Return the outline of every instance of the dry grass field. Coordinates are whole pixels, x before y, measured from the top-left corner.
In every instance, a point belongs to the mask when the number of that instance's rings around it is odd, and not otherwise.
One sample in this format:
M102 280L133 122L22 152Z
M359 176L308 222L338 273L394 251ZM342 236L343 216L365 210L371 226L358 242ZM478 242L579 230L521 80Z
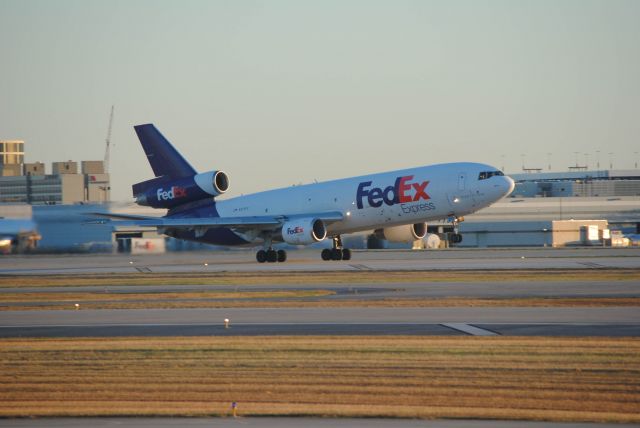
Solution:
M412 308L421 307L427 308L444 307L625 307L640 306L640 298L632 297L538 298L466 298L458 297L436 298L396 298L333 300L324 300L320 299L334 294L328 290L311 290L303 292L292 292L280 291L269 293L254 292L236 293L230 292L228 296L221 297L215 295L221 293L172 293L136 294L108 294L94 293L18 294L0 293L0 311L51 310L73 310L78 303L83 310L96 309L186 309L209 308L298 308L349 307L408 307Z
M441 298L402 298L402 284L408 282L469 282L473 283L511 281L609 281L613 283L623 281L640 281L640 270L610 269L602 270L513 271L411 272L395 271L369 272L365 271L355 272L289 273L274 272L257 274L253 273L173 274L138 273L109 275L23 276L0 276L0 291L6 288L96 286L96 291L74 291L49 293L45 291L19 293L6 291L0 293L0 311L23 310L69 310L79 303L83 309L141 309L276 307L505 307L609 307L640 306L640 298L631 296L594 298L589 297L563 298L548 297L522 298L467 298L452 296ZM322 288L329 284L355 286L372 283L386 283L399 292L397 297L392 296L378 297L370 294L364 298L343 295L329 298L336 293ZM110 292L109 286L129 286L164 285L174 286L169 291L124 293ZM319 284L317 289L296 290L282 287L297 284L312 285ZM184 290L183 285L205 285L205 289L198 291ZM258 285L248 289L239 286ZM268 289L261 289L259 285L265 285ZM352 291L357 295L357 287Z
M640 338L608 338L345 337L201 337L194 338L38 339L3 339L0 343L0 416L171 415L227 415L231 401L238 401L240 415L300 415L435 418L481 418L580 421L640 422Z
M535 270L416 271L291 272L248 273L236 272L186 273L165 274L147 273L72 275L0 275L0 288L13 287L79 286L140 285L237 285L329 284L390 283L415 282L487 282L522 281L640 281L640 269L552 270Z

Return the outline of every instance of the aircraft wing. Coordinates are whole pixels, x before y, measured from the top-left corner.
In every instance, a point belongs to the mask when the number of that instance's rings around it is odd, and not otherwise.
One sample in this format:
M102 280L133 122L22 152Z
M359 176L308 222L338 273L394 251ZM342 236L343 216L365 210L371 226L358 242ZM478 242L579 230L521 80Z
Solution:
M341 220L345 217L339 212L325 212L323 213L317 213L299 214L291 216L278 215L276 216L253 216L231 217L193 217L183 218L157 217L122 214L93 213L93 215L114 220L114 225L125 226L155 227L162 228L182 229L205 228L216 228L225 227L237 229L273 229L282 226L286 221L297 218L308 218L310 217L323 220L326 224Z

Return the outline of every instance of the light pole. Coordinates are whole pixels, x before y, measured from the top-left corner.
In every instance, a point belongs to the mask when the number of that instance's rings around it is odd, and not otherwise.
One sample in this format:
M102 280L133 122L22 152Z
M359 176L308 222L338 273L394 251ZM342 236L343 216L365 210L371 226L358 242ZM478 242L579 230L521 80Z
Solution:
M102 194L104 198L101 202L108 202L108 191L110 190L110 186L99 186L99 188L102 192L100 193Z

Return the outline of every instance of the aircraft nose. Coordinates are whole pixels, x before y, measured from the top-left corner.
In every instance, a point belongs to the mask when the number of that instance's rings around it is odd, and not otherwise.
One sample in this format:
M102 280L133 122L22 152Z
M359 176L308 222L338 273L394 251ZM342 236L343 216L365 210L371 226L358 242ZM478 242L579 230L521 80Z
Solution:
M504 176L505 181L504 186L504 196L507 196L512 193L515 187L515 183L513 179L507 176Z

